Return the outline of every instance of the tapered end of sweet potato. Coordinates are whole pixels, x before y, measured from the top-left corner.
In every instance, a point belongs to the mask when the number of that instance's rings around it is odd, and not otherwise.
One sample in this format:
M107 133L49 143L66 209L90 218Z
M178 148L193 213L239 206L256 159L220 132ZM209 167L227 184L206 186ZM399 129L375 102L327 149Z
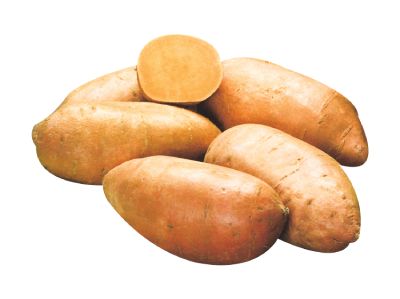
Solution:
M345 166L359 166L363 164L367 161L369 152L368 143L363 129L360 124L359 126L355 128L349 133L341 150L339 155L336 158L339 163Z
M32 132L32 139L35 145L37 145L38 132L38 128L39 124L37 124L33 127Z
M180 35L166 35L158 38L152 41L145 46L140 54L137 67L139 83L145 97L149 100L157 102L188 104L198 103L206 99L214 93L219 86L222 80L222 65L218 53L211 45L204 41L190 36Z

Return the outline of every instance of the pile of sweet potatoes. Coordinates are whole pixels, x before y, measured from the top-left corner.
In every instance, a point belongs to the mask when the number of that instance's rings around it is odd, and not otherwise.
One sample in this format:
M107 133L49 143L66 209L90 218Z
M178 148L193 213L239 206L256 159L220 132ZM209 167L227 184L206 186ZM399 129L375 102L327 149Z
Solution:
M351 183L340 165L360 166L368 159L368 144L355 108L344 96L317 81L269 62L250 58L236 58L221 62L217 51L209 44L197 38L181 35L170 35L154 39L143 48L136 67L130 67L90 81L70 93L55 112L34 127L32 134L39 160L46 169L55 175L68 180L88 184L102 184L108 201L121 216L144 237L169 252L186 259L208 264L232 264L250 260L266 252L278 238L300 247L321 252L335 252L345 248L360 236L360 212L357 197Z

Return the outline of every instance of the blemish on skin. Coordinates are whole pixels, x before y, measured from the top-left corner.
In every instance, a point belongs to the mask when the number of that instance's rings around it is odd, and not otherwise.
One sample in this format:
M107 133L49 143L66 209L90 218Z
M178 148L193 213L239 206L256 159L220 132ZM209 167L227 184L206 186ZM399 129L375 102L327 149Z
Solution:
M290 211L288 207L284 207L283 212L283 213L285 216L289 215Z
M302 138L304 140L306 136L307 132L307 129L304 129L302 136L301 140Z
M206 204L204 208L203 214L203 218L206 220L208 218L209 208L209 203L206 203Z
M327 177L327 174L322 174L321 177Z
M335 97L337 94L336 90L335 92L334 90L326 99L320 111L320 114L322 114L322 112L328 108L332 101Z
M346 199L346 195L344 193L341 198L344 199Z
M337 214L336 211L332 211L329 216L331 218L332 218Z
M258 208L257 206L257 210L264 210L264 208L259 206Z
M231 222L229 222L228 225L231 226L234 224Z
M359 144L356 144L354 147L354 148L359 154L362 153L365 149L365 147Z
M279 182L272 187L275 189L277 189L282 182L284 180L288 177L289 177L293 175L301 169L300 165L304 162L304 159L302 163L298 163L298 165L296 169L281 177L278 181Z
M168 229L172 230L174 227L172 224L167 224Z
M240 236L240 232L236 231L234 232L233 232L232 236L235 237L239 237Z
M77 171L78 162L77 160L73 160L72 163L72 172L74 176L76 175Z
M341 138L344 139L350 132L353 128L353 127L351 124L342 134Z
M308 199L306 203L308 206L311 205L314 199L310 199L309 200Z
M271 150L268 151L268 154L272 153L272 152L277 150L279 148L275 147L272 147Z
M339 239L333 238L332 239L335 243L344 244L344 242L342 241L337 240Z
M63 143L65 140L64 136L61 136L60 138L60 142Z
M232 160L231 156L229 156L225 158L225 164L227 167L231 166L231 158ZM210 161L211 163L215 162L216 158L215 160L215 157L212 157ZM208 151L210 149L209 147Z
M183 256L184 254L182 249L179 245L175 244L175 252L176 252L178 256Z
M96 111L97 108L95 106L91 106L92 111Z

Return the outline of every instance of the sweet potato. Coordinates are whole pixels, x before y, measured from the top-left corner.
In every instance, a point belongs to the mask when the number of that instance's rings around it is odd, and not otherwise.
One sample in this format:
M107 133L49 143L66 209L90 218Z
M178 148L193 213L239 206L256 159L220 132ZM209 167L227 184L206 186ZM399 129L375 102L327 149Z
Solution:
M52 173L68 180L91 184L101 184L102 178L110 169L130 159L160 154L196 159L202 158L209 144L220 132L210 121L200 115L182 108L152 103L104 102L105 103L91 104L83 103L64 106L33 128L32 135L40 162Z
M216 90L220 84L222 79L222 67L218 53L211 45L202 40L190 36L180 35L168 35L157 38L146 45L141 52L139 58L137 67L139 83L144 95L148 100L160 102L187 104L194 104L202 101L209 97Z
M111 73L105 75L88 82L69 93L61 105L86 102L89 103L97 103L107 101L123 101L138 102L144 100L138 84L137 77L136 67L130 67Z
M105 75L88 82L69 93L65 99L61 104L60 107L67 104L86 103L97 103L114 101L119 102L147 102L143 95L138 84L136 67L129 67L124 69L111 73ZM197 104L187 105L181 107L197 113ZM174 106L180 106L178 103Z
M332 89L312 79L269 62L248 58L237 58L223 62L224 70L224 78L217 92L212 95L210 99L202 103L201 109L216 119L224 130L239 124L250 123L264 124L281 130L305 141L321 149L336 159L341 165L354 166L362 165L367 159L368 149L366 137L355 108L345 97Z
M284 227L287 211L276 193L271 187L259 179L236 170L200 162L165 156L155 156L129 161L111 170L104 178L104 191L108 200L120 215L143 236L168 252L192 261L211 264L230 264L244 262L261 255L273 245Z
M211 144L205 157L206 162L233 168L253 175L263 180L272 186L280 196L283 202L290 210L288 225L280 238L290 243L308 249L323 252L335 252L343 249L358 238L360 227L360 213L356 194L351 183L337 162L325 153L307 143L280 131L266 126L254 124L246 124L231 128L219 135Z

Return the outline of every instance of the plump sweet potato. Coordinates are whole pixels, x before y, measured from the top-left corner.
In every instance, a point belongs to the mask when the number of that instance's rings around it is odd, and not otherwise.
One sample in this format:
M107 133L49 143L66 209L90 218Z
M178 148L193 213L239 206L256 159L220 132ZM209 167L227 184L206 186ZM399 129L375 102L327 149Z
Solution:
M269 185L259 179L236 170L200 162L165 156L155 156L128 161L113 169L105 176L103 185L106 197L119 214L135 229L147 239L169 252L186 259L196 262L214 264L230 264L244 262L259 256L273 245L284 227L287 211L276 193Z
M130 67L111 73L105 75L88 82L69 93L61 105L86 102L87 103L97 103L107 101L136 102L143 101L144 99L140 90L137 77L136 67Z
M168 35L157 38L146 45L141 52L139 58L137 67L139 83L145 97L149 100L157 102L188 104L194 104L202 101L209 97L216 90L220 84L222 79L222 67L218 53L211 45L202 40L190 36L180 35Z
M366 138L356 110L349 100L330 88L312 79L269 62L248 58L237 58L223 62L224 70L224 78L217 92L212 95L210 99L202 103L202 109L219 123L224 130L239 124L250 123L264 124L281 130L305 141L321 149L336 159L341 165L354 166L362 165L367 159L368 153L368 147Z
M266 126L254 124L247 124L234 127L224 132L213 141L205 157L206 162L233 168L253 175L263 180L272 186L280 196L283 202L290 210L288 224L281 238L290 243L307 249L324 252L335 252L343 249L358 238L360 227L360 213L357 198L351 183L337 162L325 153L307 143L275 129Z
M110 169L130 159L160 154L183 157L193 159L201 159L210 143L220 132L210 121L198 114L184 109L171 106L152 103L104 102L105 103L91 104L83 103L64 106L34 127L32 134L39 159L45 168L59 177L78 182L92 184L101 184L102 178Z

